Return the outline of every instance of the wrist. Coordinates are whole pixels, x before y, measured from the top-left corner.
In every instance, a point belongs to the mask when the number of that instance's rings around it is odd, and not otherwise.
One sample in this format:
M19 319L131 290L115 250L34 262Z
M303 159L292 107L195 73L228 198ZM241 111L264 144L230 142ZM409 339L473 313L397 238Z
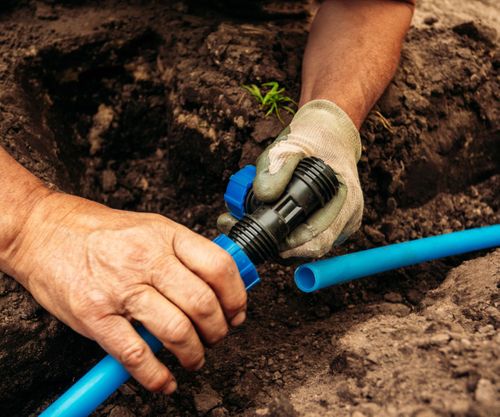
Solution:
M19 189L16 197L7 202L8 206L2 215L0 221L0 269L12 276L16 277L15 263L19 253L22 249L23 236L24 236L28 227L29 220L39 204L50 195L55 193L37 179L32 182L26 183Z
M362 149L359 132L355 124L347 113L338 105L331 100L321 99L317 99L308 102L299 109L291 123L291 130L308 143L312 138L316 138L315 142L319 140L329 149L334 148L347 155L351 153L356 163L360 158ZM311 149L316 148L318 144L309 144Z
M369 110L366 108L367 104L365 101L360 99L361 94L359 91L356 95L357 99L353 97L354 95L345 94L337 90L333 91L324 88L322 83L320 83L321 88L315 88L316 84L312 86L304 85L302 87L299 103L299 108L312 101L321 100L326 100L336 104L347 115L354 125L357 130L359 130ZM350 84L351 90L361 88Z

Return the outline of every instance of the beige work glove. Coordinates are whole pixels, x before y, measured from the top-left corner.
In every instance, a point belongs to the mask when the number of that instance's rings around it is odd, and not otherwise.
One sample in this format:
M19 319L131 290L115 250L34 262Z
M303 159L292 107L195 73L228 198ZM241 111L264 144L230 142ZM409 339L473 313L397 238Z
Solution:
M332 167L337 176L340 185L337 195L324 207L311 215L309 219L290 234L283 246L280 254L282 258L297 257L317 258L327 253L334 244L339 244L360 227L363 211L363 197L356 166L361 154L361 145L358 131L348 115L334 103L327 100L315 100L308 103L298 110L288 127L283 130L278 137L260 156L257 161L257 174L252 188L258 200L266 202L276 201L286 188L299 161L306 156L316 156ZM219 217L217 224L220 230L227 233L237 220L226 212Z

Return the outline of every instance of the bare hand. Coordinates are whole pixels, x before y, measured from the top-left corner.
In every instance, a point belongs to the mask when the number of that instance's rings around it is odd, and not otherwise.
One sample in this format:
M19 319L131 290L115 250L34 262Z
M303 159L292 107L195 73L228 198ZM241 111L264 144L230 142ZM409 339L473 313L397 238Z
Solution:
M118 211L84 199L52 192L37 204L16 240L11 263L12 274L28 289L41 305L79 333L96 341L109 353L119 360L140 383L150 390L171 393L176 389L176 382L169 370L155 356L130 323L132 319L139 321L171 351L185 368L197 371L204 363L204 349L201 339L209 344L216 343L228 333L228 323L239 325L245 320L246 292L236 266L230 255L210 241L159 215Z

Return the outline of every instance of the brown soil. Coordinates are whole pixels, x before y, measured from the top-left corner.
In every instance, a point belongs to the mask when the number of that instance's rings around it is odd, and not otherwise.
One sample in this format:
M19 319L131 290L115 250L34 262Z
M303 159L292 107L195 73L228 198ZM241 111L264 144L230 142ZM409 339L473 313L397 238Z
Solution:
M219 1L209 8L204 2L106 2L79 1L2 3L0 21L0 143L28 168L53 187L100 201L116 208L162 213L211 238L216 235L215 219L223 209L222 195L228 176L240 166L252 161L282 128L277 120L266 118L241 87L242 83L278 80L294 98L298 96L301 52L304 48L309 9L300 2L228 2ZM500 251L441 260L389 273L309 295L300 294L292 282L293 267L268 263L260 269L263 283L251 293L248 323L210 351L205 369L196 374L184 372L166 352L161 357L173 367L180 382L179 392L171 397L146 392L133 381L123 386L95 415L117 417L142 416L385 416L500 416L500 372L499 305ZM341 253L425 236L499 222L500 180L499 53L495 31L476 21L437 25L430 18L410 31L398 74L362 128L364 154L359 165L366 203L364 227L336 253ZM14 280L0 273L0 414L6 416L36 415L103 354L98 348L48 315Z

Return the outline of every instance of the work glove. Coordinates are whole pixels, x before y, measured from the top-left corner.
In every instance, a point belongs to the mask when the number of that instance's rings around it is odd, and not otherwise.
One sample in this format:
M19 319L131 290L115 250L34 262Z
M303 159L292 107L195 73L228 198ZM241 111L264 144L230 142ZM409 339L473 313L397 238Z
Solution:
M331 166L337 177L339 184L339 191L326 206L313 213L306 222L296 228L288 237L280 249L282 258L298 257L317 258L326 254L333 246L341 243L359 228L363 211L363 197L356 166L361 154L361 146L359 133L349 116L335 104L327 100L313 100L300 108L293 118L289 126L283 130L275 141L258 158L256 168L257 173L253 185L254 193L258 200L269 203L276 201L286 188L296 167L302 158L310 156L318 157ZM237 220L228 213L223 213L217 221L218 229L227 234Z

